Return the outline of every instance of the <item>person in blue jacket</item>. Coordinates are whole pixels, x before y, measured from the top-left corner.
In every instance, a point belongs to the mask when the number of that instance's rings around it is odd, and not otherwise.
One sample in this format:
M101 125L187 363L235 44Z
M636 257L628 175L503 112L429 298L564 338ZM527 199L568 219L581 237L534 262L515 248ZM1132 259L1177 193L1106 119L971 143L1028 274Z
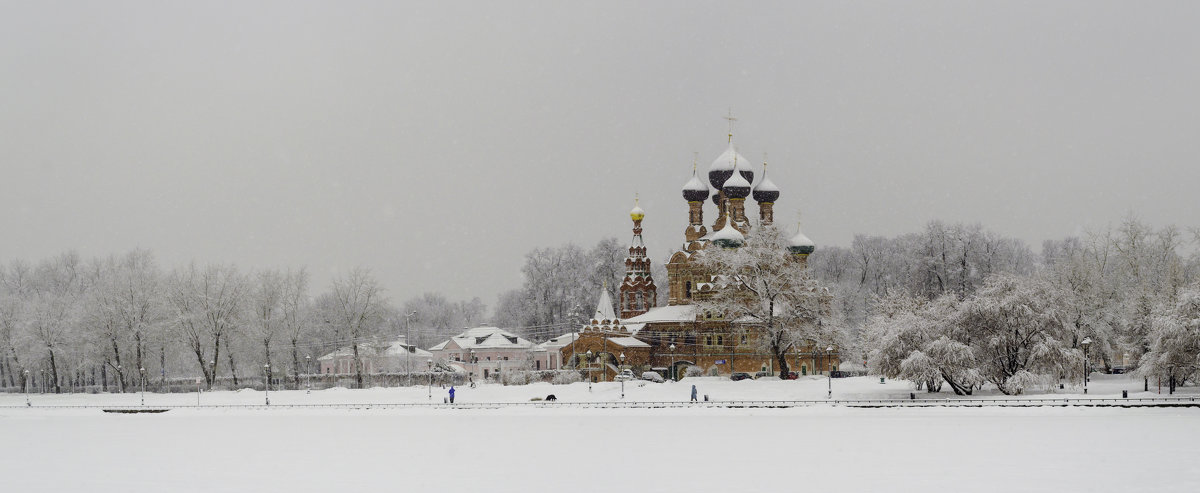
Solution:
M698 397L696 385L692 385L691 390L691 401L698 401Z
M449 401L452 405L454 402L455 394L455 390L453 386L451 386L449 390Z

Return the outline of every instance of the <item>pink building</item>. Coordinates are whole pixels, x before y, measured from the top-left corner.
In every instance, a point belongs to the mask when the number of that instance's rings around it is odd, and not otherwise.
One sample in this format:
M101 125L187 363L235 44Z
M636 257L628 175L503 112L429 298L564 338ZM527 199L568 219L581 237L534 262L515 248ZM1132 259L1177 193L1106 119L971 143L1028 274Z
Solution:
M407 371L420 372L429 370L432 357L430 352L405 343L404 338L388 343L363 343L359 345L359 358L362 365L363 373L369 374L384 373L403 373ZM353 347L346 346L318 358L321 374L354 374Z
M485 379L491 378L507 369L529 369L536 370L545 368L546 361L535 359L534 345L529 341L497 327L477 327L470 329L430 348L436 363L443 363L458 368L472 376Z

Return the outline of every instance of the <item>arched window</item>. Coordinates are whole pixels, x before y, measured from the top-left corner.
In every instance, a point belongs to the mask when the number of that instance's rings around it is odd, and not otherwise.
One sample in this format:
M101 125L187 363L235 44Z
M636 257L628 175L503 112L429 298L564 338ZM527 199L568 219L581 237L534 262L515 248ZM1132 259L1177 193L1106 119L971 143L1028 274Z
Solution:
M692 285L691 281L686 281L685 286L685 297L688 299L692 298Z

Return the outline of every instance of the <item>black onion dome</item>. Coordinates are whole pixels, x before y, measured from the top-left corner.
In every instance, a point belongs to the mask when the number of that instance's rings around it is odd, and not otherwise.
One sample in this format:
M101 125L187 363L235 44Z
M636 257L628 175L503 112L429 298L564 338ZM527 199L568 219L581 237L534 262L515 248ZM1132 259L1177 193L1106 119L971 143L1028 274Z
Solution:
M723 185L722 189L727 197L731 199L744 199L750 194L751 190L750 182L748 181L740 174L732 174L730 178Z
M684 186L682 190L683 196L688 202L703 201L709 196L709 188L705 185L703 181L699 179L695 170L694 169L693 175L689 181Z
M725 182L733 175L733 169L727 170L710 170L708 174L709 182L713 188L720 189Z
M754 200L760 203L774 203L780 195L779 188L768 178L764 164L764 168L761 181L754 187L753 194Z

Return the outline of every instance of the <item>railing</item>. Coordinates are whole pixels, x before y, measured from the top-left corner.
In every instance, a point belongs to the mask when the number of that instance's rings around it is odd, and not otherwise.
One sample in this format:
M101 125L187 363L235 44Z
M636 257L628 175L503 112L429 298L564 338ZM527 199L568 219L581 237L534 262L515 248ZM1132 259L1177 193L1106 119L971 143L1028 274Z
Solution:
M829 406L836 407L872 408L893 407L1150 407L1200 407L1199 396L1153 398L1073 398L1059 399L1041 398L1019 399L1015 398L999 399L970 398L964 399L859 399L837 400L744 400L691 402L687 401L586 401L578 402L556 401L506 402L483 403L459 402L454 404L438 403L335 403L313 404L228 404L147 406L131 405L3 405L0 409L106 409L121 410L154 409L342 409L354 410L375 409L486 409L513 408L585 408L608 409L625 408L636 409L675 408L783 408Z

